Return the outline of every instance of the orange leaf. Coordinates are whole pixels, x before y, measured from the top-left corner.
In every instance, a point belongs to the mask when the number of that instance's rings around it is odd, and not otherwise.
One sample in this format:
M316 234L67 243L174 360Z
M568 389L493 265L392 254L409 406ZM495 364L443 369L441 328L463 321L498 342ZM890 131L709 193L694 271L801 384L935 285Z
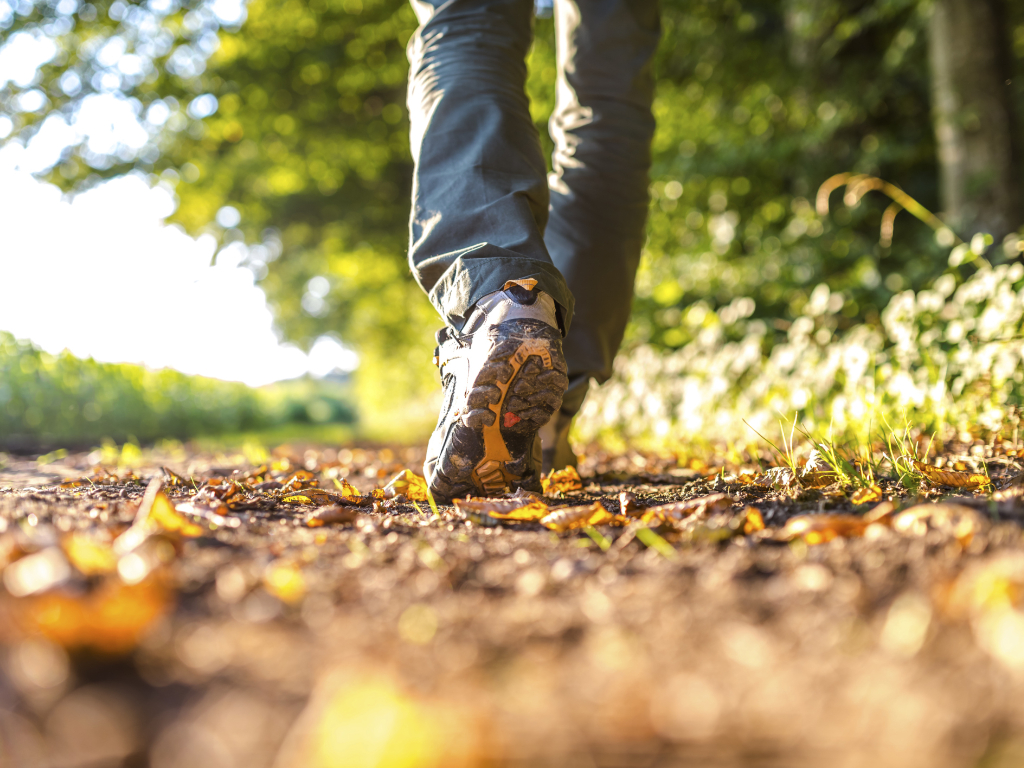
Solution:
M570 466L563 469L553 471L546 476L542 478L541 482L544 495L553 495L560 492L565 492L577 490L581 490L583 486L582 481L575 467Z
M15 602L14 611L17 622L26 633L39 633L62 646L70 648L90 647L102 652L114 654L126 653L136 646L140 637L153 622L171 608L171 596L161 583L150 579L136 585L126 585L112 578L107 580L95 591L84 596L55 591L34 597L24 598Z
M881 488L877 485L872 485L869 487L859 489L852 494L851 499L853 503L858 505L868 503L876 502L881 500L883 493Z
M791 518L777 536L780 540L789 541L800 538L809 544L817 544L826 542L838 537L857 537L862 536L868 524L866 520L860 516L836 514L834 515L823 514L819 515L802 515Z
M746 512L746 517L743 529L744 534L750 534L758 531L765 530L765 524L760 510L755 507L747 507Z

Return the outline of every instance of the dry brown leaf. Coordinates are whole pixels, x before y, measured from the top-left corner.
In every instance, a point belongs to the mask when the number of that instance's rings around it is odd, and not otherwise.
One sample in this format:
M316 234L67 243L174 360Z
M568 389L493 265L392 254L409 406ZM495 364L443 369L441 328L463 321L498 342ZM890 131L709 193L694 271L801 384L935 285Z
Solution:
M236 517L227 517L220 513L227 510L227 505L217 501L208 502L196 499L174 505L177 512L201 518L214 526L232 528L238 528L242 522Z
M307 516L305 524L309 527L318 527L332 523L346 523L355 522L359 516L359 512L355 509L349 506L334 505L327 507L321 508Z
M756 485L787 488L797 483L796 476L790 467L773 467L755 480Z
M550 513L540 521L542 525L559 533L574 529L592 526L610 524L624 525L631 522L630 518L610 513L598 502L589 505L561 508Z
M860 488L851 495L851 501L857 505L881 501L883 494L882 489L877 485L872 485L865 488Z
M863 517L851 515L835 514L816 514L814 515L802 515L791 518L777 536L778 540L791 541L800 538L809 544L818 544L827 542L839 537L861 537L869 524Z
M160 467L164 475L165 484L169 487L192 487L193 483L189 480L171 470L167 467Z
M411 501L428 501L428 488L425 479L408 469L404 469L395 476L383 489L386 498L392 498L399 495L403 495Z
M735 501L733 497L723 493L717 493L706 496L679 502L647 508L643 512L641 520L646 523L669 523L678 521L695 514L708 514L728 507Z
M914 466L932 485L941 485L965 489L969 490L991 485L991 480L985 474L961 472L945 471L919 461L914 460Z
M552 495L561 492L561 493L583 489L582 481L575 467L570 466L563 469L553 471L546 476L542 477L541 482L544 495Z
M833 484L837 480L837 476L818 449L813 449L810 454L800 476L800 483L808 487L818 488Z

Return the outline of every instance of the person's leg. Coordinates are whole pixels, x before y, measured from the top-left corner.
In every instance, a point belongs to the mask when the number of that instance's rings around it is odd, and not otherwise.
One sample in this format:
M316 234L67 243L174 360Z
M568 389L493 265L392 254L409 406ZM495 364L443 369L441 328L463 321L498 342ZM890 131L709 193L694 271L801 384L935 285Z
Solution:
M539 490L539 457L534 450L537 432L559 407L568 382L560 338L570 325L574 300L542 241L549 205L544 162L525 93L525 58L531 41L533 0L412 0L422 25L409 44L411 143L415 163L409 258L413 273L445 320L435 355L445 393L438 424L429 442L423 471L432 493L443 500L471 493L499 493L508 488Z
M542 240L549 204L545 165L537 132L531 120L525 89L525 58L532 39L533 0L411 0L421 25L408 45L410 68L408 98L414 171L409 260L414 275L449 326L461 331L474 305L486 294L501 290L509 279L531 278L557 303L563 332L570 324L574 301Z
M556 107L549 124L555 148L550 179L551 212L544 238L550 257L563 275L576 301L573 325L563 343L570 381L558 418L543 433L546 454L555 435L563 445L560 457L545 456L545 463L575 463L565 437L570 421L582 405L591 377L600 383L608 379L630 315L634 280L643 243L647 209L651 142L655 126L651 110L653 87L651 61L660 37L658 0L555 0L558 70Z

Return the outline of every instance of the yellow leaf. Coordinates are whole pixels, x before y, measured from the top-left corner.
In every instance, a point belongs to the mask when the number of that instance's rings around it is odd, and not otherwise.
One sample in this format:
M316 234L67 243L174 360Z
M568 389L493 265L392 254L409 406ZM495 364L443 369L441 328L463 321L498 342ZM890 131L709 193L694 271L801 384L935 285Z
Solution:
M263 576L263 583L266 590L286 603L293 604L299 602L304 597L306 590L305 580L301 571L294 564L277 561L269 565Z
M167 531L178 533L187 537L195 537L203 535L205 532L203 528L193 523L177 512L169 498L164 493L160 492L156 496L145 519L147 523L153 524Z
M340 479L335 478L334 483L343 497L354 499L360 498L361 494L355 487L351 485L347 479Z
M598 501L590 505L560 508L542 518L540 523L548 528L557 532L561 532L582 527L616 523L621 525L628 524L629 518L608 512Z
M881 500L883 493L881 488L877 485L872 485L869 487L859 489L852 494L851 499L853 503L858 505L868 503L876 502Z
M914 460L914 466L932 485L942 485L970 490L991 485L991 481L985 474L944 471L920 461Z
M117 556L109 545L98 541L81 533L74 533L64 538L62 545L65 554L71 564L81 573L86 576L100 575L113 572L117 567Z
M570 466L560 470L556 470L543 477L541 482L544 495L552 495L561 492L565 492L577 490L581 490L583 486L582 481L576 469Z
M386 498L392 498L402 494L412 501L428 501L427 483L424 478L414 473L410 469L405 469L400 472L387 484L383 490Z
M549 513L548 506L537 496L532 494L516 499L455 499L453 503L459 511L465 514L487 515L495 519L526 522L539 520Z

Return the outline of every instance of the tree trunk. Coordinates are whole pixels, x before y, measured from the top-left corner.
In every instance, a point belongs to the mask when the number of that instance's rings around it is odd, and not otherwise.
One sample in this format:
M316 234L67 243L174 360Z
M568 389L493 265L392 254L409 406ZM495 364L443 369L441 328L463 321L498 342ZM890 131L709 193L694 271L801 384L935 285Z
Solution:
M1008 29L1002 0L936 0L930 23L930 58L933 98L933 114L940 168L942 206L947 223L965 237L980 231L989 232L999 240L1022 224L1020 189L1017 179L1019 157L1016 151L1010 86Z

